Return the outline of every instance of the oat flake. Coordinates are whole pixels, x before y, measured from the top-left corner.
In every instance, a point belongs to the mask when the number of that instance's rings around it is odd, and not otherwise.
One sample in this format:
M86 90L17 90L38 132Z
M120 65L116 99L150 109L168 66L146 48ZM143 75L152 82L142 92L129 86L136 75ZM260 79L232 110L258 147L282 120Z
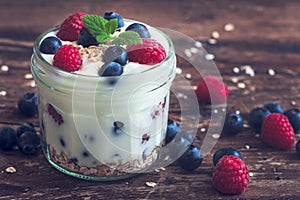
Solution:
M146 184L145 182L146 186L154 188L157 184L158 183L152 182L146 182Z
M1 71L5 72L9 71L9 67L6 65L2 65L1 67Z
M200 48L202 47L202 43L200 41L196 41L194 44L195 47Z
M230 31L233 31L235 28L234 24L230 23L227 23L226 25L225 23L224 30L228 32Z
M12 166L7 168L4 170L8 173L15 173L17 170L13 167Z

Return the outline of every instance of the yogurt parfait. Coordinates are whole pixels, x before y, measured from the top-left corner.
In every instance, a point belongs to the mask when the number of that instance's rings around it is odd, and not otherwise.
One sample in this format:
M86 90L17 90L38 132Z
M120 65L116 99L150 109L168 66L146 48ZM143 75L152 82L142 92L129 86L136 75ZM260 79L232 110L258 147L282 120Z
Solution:
M40 35L35 42L31 68L37 86L39 99L39 116L43 150L48 161L59 170L67 174L84 179L99 180L115 180L125 178L151 169L158 157L160 149L164 143L168 118L168 113L170 86L175 76L176 60L173 45L169 38L161 31L146 24L137 21L124 19L120 14L108 12L103 15L90 15L83 13L75 13L67 18L59 25L51 28Z

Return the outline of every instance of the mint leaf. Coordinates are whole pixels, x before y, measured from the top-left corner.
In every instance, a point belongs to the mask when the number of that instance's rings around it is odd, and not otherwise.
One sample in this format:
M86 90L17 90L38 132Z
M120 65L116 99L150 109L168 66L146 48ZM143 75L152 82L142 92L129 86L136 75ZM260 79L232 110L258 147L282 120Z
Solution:
M105 24L105 30L107 34L113 34L116 30L118 26L118 20L119 19L115 18L110 20Z
M95 15L86 15L81 17L84 23L85 28L87 28L89 32L92 36L96 38L99 35L107 35L105 25L108 21L102 17Z
M112 36L103 34L104 35L98 35L96 38L97 41L100 42L105 42L110 41L113 37Z
M116 45L124 45L137 44L141 44L142 42L142 40L138 33L137 33L133 31L127 31L120 33L118 37L113 40L112 43Z

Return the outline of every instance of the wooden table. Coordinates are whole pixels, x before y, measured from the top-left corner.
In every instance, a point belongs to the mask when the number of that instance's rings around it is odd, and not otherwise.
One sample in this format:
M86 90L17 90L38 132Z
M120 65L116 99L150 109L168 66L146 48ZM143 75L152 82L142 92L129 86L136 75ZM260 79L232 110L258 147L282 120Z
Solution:
M30 73L30 59L33 43L38 34L50 27L59 23L68 15L77 11L96 14L101 14L107 11L116 11L127 18L136 19L155 26L175 30L196 40L204 42L206 50L215 57L215 61L225 83L229 86L230 94L227 107L228 111L239 111L247 123L247 115L252 108L263 105L268 102L273 101L280 103L285 110L289 108L299 108L300 102L300 83L299 79L300 69L300 28L299 24L300 14L300 1L235 1L231 0L217 1L201 1L197 0L181 1L162 0L158 1L98 1L86 0L58 1L60 0L44 1L33 0L21 1L0 0L0 65L8 65L9 71L0 71L0 120L1 126L11 126L15 128L22 123L27 121L33 123L39 131L37 117L27 118L20 115L17 108L17 99L26 92L35 92L36 88L32 86L32 79L26 79L25 75ZM59 172L48 163L41 152L33 156L25 156L16 150L8 152L0 152L0 199L224 199L300 199L300 159L295 152L295 147L287 151L278 151L266 146L249 128L245 127L242 133L234 137L221 137L210 153L205 157L202 165L195 172L185 172L175 163L167 167L165 171L147 173L136 177L114 182L90 182L70 177ZM215 190L211 183L213 153L219 148L230 146L237 148L242 154L251 174L251 180L248 188L243 194L234 196L223 195ZM179 58L178 67L182 69L182 76L191 73L193 69L186 60ZM177 111L176 98L172 94L170 109L170 117L177 120L181 117ZM192 74L190 81L192 85L196 85L200 79L199 75ZM243 66L249 66L255 72L254 76L243 70ZM157 186L153 188L145 185L147 181L157 182ZM212 37L212 32L214 37L220 36L215 45L211 39L208 45L207 40ZM14 173L7 173L5 169L12 166L18 170ZM206 128L208 123L200 122L199 128ZM208 105L200 108L205 111L209 110ZM201 138L202 131L199 129L197 138ZM200 140L195 142L200 145Z

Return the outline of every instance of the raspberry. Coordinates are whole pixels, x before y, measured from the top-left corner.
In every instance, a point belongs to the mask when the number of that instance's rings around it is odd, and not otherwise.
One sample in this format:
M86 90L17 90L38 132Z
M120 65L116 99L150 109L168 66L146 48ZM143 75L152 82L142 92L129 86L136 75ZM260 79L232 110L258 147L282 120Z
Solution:
M126 49L128 53L128 60L132 62L137 62L141 64L147 64L151 65L159 63L165 59L166 57L166 52L163 46L155 40L154 39L146 38L142 38L142 44L138 44L128 45Z
M69 72L73 72L79 70L82 63L82 59L79 52L78 51L74 46L70 45L64 45L58 49L54 56L53 61L53 65L61 69Z
M244 162L240 159L234 156L230 155L229 156L225 155L218 162L213 172L213 176L212 181L215 188L222 193L227 194L240 194L244 192L247 187L249 183L249 175L247 167Z
M79 13L75 13L64 20L60 27L59 32L58 30L57 35L61 40L72 41L76 41L78 38L80 32L84 25L84 23L81 18L81 17L85 15L85 13L81 13L77 12Z
M277 149L286 150L291 148L294 144L296 140L295 138L294 131L286 116L282 114L276 113L272 113L267 116L264 120L262 125L262 129L261 133L262 139L268 145Z
M229 92L227 86L217 79L216 77L212 76L207 76L201 81L200 81L195 92L199 102L206 103L212 103L220 104L225 103L229 94Z

